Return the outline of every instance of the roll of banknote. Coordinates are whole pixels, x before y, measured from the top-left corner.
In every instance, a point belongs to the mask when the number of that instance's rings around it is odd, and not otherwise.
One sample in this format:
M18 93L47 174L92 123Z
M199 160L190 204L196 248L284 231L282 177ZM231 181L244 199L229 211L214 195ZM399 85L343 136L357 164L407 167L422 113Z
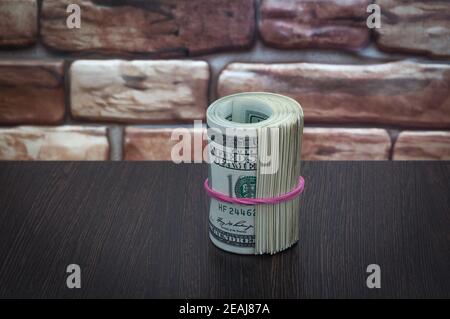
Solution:
M289 192L298 186L300 173L300 161L303 127L303 114L301 106L293 99L280 95L269 93L252 93L234 94L221 98L210 105L207 112L209 163L210 167L208 185L214 191L232 198L273 198ZM230 203L212 197L210 202L209 223L209 235L212 242L221 249L238 254L274 254L291 246L299 240L299 197L275 204L245 205Z

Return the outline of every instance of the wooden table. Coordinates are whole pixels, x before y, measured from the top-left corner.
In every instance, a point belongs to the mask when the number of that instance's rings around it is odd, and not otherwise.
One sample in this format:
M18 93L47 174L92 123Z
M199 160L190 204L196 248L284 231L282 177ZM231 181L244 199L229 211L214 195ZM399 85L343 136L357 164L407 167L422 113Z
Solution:
M373 297L450 297L450 162L306 162L303 167L306 189L301 199L300 242L291 249L274 256L240 256L221 251L211 244L207 233L208 201L201 185L207 174L207 166L202 164L177 165L165 162L2 162L0 168L0 297L154 297L205 298L211 297L234 298ZM66 284L66 266L77 263L81 268L81 289L67 289ZM381 268L381 289L369 289L366 285L366 266L377 263Z

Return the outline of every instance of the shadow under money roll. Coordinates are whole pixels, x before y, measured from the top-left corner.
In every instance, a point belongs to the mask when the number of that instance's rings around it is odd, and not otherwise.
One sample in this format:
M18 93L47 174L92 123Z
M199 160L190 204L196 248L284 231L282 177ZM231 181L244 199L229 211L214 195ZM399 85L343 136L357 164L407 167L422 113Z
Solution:
M304 182L300 175L300 161L303 127L303 112L301 106L293 99L281 95L260 92L234 94L221 98L210 105L207 112L209 163L209 177L205 184L205 189L211 198L209 218L209 235L212 242L221 249L238 254L273 254L288 248L297 242L299 237L299 194L303 191Z

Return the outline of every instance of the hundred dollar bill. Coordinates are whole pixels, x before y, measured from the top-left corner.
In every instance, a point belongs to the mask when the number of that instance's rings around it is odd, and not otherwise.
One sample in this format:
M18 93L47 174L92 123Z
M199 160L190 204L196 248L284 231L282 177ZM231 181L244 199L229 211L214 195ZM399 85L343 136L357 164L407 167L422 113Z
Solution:
M242 93L219 99L208 108L207 115L210 169L209 174L209 182L212 189L233 198L260 198L271 197L285 193L295 187L300 173L300 153L303 124L303 115L300 105L292 99L279 95L268 93ZM211 197L209 220L209 230L210 238L215 245L227 251L243 254L275 253L292 245L298 238L298 200L274 205L261 205L253 206L226 203Z

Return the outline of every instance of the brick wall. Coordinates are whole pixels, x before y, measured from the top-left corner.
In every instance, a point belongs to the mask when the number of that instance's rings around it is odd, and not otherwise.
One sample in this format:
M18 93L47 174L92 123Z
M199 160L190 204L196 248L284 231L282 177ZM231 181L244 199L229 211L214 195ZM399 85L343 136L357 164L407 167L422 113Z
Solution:
M311 160L372 160L450 159L450 1L375 0L381 6L382 24L381 29L368 29L366 24L368 0L339 1L275 0L205 0L153 1L129 0L117 1L95 0L0 0L0 160L21 160L159 160L170 159L170 134L175 127L184 126L199 135L192 126L193 120L204 118L207 105L220 96L243 91L269 91L291 96L302 104L305 114L303 158ZM68 29L66 8L72 2L81 7L81 29Z

